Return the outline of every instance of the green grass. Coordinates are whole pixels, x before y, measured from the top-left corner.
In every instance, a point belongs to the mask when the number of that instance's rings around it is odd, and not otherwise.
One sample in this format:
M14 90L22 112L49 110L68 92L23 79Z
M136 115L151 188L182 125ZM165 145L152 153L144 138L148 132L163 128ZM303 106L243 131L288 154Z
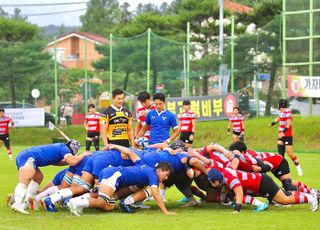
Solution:
M248 147L259 150L275 151L277 148L276 143L278 126L269 128L268 125L274 118L266 118L252 119L246 120L245 139ZM319 117L294 117L294 147L297 152L320 152L320 133L318 129ZM231 141L231 136L227 136L227 119L222 121L198 122L195 134L195 139L194 146L202 146L214 141L226 146L230 145ZM19 128L11 130L11 141L13 145L21 146L26 145L26 146L46 144L52 142L52 138L60 136L55 130L54 132L45 127L41 128ZM72 126L62 129L69 137L80 140L83 145L85 142L85 131L84 126Z
M177 216L168 216L161 214L159 210L154 203L151 203L152 207L150 210L139 210L134 214L125 214L118 210L118 209L111 213L103 213L97 210L86 210L84 214L80 217L73 216L66 210L60 209L58 213L48 213L42 210L33 212L29 215L25 215L11 212L5 205L6 194L12 193L17 182L17 170L14 161L9 161L3 146L0 150L0 167L1 171L0 178L0 194L2 202L0 204L0 229L39 229L43 230L50 229L133 229L230 229L250 229L250 227L258 229L319 229L320 223L320 211L313 213L309 210L309 205L296 205L288 208L278 207L271 207L267 211L260 213L253 212L253 207L245 205L239 214L233 214L231 209L222 207L217 204L202 204L197 208L180 208L178 201L183 196L174 188L167 190L167 207L171 210L177 212ZM320 162L320 154L315 154L303 153L298 155L304 172L304 176L299 179L291 162L289 162L292 169L292 177L301 181L311 186L319 187L320 165L316 162ZM41 169L44 175L44 179L43 184L51 180L54 175L59 169L59 167L50 166ZM17 153L26 147L14 147L12 152Z

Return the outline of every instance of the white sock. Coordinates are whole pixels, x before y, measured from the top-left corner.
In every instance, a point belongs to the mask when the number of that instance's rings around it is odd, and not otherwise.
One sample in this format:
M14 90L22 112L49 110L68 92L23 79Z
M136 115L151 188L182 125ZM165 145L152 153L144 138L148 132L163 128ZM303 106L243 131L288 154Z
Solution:
M51 200L53 204L57 202L67 198L71 198L73 195L72 191L68 188L64 189L63 189L51 195L50 196Z
M73 201L73 205L74 204L78 207L86 208L89 207L89 199L80 199Z
M44 191L36 195L35 200L39 202L42 198L49 196L59 191L58 186L54 186L50 187Z
M128 196L124 201L124 202L126 205L130 205L134 203L135 203L135 202L132 196Z
M309 204L313 203L313 201L317 198L313 196L313 195L305 193L302 194L304 195L308 198L308 202Z
M76 197L75 197L71 199L69 200L73 202L74 202L78 200L84 199L88 199L91 198L90 193L86 193L80 196Z
M253 198L253 200L252 205L257 206L264 204L264 203L259 200L255 198Z
M22 183L18 183L15 189L14 196L14 200L16 204L21 205L24 197L25 197L26 193L26 185Z
M25 202L29 202L29 198L32 197L34 197L37 193L39 186L39 184L32 180L31 180L29 184L28 183L27 191L26 195Z

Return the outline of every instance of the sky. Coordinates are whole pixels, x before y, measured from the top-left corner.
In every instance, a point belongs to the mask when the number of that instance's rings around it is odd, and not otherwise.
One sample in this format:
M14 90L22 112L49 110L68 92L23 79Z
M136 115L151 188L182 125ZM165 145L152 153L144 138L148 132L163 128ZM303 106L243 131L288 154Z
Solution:
M86 12L83 10L82 11L51 15L41 16L28 16L28 21L29 21L40 26L43 26L51 24L58 25L64 24L70 26L80 26L80 18L78 18ZM21 14L25 15L47 13L73 10L82 9L86 9L86 3L82 3L84 4L68 5L42 6L22 7L17 7L21 9ZM90 0L0 0L0 6L7 12L11 14L13 13L14 7L7 7L1 5L5 4L18 4L55 3L78 2L87 2ZM173 0L118 0L121 5L125 1L130 4L132 10L134 10L139 3L145 4L148 3L152 3L160 6L163 2L167 2L169 5Z

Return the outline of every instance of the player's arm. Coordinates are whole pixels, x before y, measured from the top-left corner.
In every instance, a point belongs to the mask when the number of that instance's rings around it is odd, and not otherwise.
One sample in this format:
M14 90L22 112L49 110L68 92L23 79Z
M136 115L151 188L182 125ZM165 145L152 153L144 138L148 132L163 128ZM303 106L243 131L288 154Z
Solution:
M194 119L196 118L192 119L192 132L191 130L192 133L189 138L190 140L194 140L194 135L196 127L196 119Z
M210 159L207 158L202 155L195 150L197 149L190 149L192 150L188 150L188 154L191 158L192 157L196 158L200 160L206 164L210 165L209 164L211 163Z
M109 124L108 118L109 119L107 114L101 114L100 121L100 135L102 139L105 146L108 145L108 137L107 132Z
M233 190L235 194L235 201L236 203L234 208L236 213L240 212L241 206L242 208L243 196L243 190L242 186L237 186L233 188Z
M76 156L75 156L70 153L71 154L66 154L64 158L64 160L68 165L73 166L74 166L80 163L84 157L92 155L92 152L84 152L80 154Z
M136 141L141 137L144 135L147 130L149 126L150 125L145 124L145 126L144 124L137 135L136 134L135 141Z
M132 125L133 127L132 121L132 117L130 117L128 123L128 130L127 128L128 132L128 136L132 147L133 146L135 145L134 138L133 129Z
M164 214L177 214L173 212L169 212L166 207L161 197L157 187L155 186L151 186L151 190L152 196L153 196L156 203L160 209Z
M215 144L207 146L204 147L205 152L209 153L209 152L213 151L217 151L223 153L226 157L231 158L231 153L226 149L222 146L216 143Z
M240 159L240 152L237 150L235 150L233 151L234 155L233 160L232 158L230 166L231 168L236 170L239 166L240 161L239 157Z
M174 127L173 129L173 133L171 137L170 138L170 142L173 141L175 141L179 135L179 131L178 127Z
M177 138L179 134L179 130L177 121L175 116L172 114L170 117L170 127L172 127L173 133L171 137L170 137L166 140L165 141L165 142L170 143L171 141L175 141Z
M230 132L232 124L231 120L229 120L228 125L227 131L227 135L230 135Z
M116 149L120 151L122 153L128 156L129 156L129 157L132 161L133 162L138 161L136 160L140 160L140 157L135 153L131 150L129 148L125 147L119 145L109 144L109 149Z
M279 122L279 117L276 118L276 119L272 121L269 125L269 127L273 126Z
M136 137L143 126L142 125L140 121L137 121L136 126L135 132L134 136Z
M245 126L244 117L241 122L242 130L241 134L244 134L245 128Z
M86 118L84 121L84 123L85 129L88 130L88 123Z

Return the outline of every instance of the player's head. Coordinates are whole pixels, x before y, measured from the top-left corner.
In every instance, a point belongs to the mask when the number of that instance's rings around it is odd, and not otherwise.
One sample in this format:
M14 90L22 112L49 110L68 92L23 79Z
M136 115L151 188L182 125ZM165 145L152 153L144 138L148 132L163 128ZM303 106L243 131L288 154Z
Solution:
M235 141L237 142L232 143L229 148L229 150L234 151L232 150L237 150L241 152L242 153L246 153L247 149L247 147L245 143L240 141Z
M120 89L116 89L112 91L113 105L118 108L122 107L124 101L125 95L124 96L124 91Z
M212 168L208 173L207 177L211 185L215 188L220 188L222 185L223 177L222 173L218 170L214 168Z
M95 105L93 104L89 104L88 107L89 112L95 112Z
M183 104L183 107L184 111L189 111L190 110L190 106L191 104L189 100L184 100L182 104Z
M153 99L156 110L161 111L163 111L165 107L165 95L162 93L156 93L153 95Z
M174 150L182 149L180 150L186 152L187 152L187 148L185 147L185 143L181 140L178 140L174 141L172 144L171 143L169 147Z
M69 140L66 144L71 151L74 156L78 151L80 148L81 147L80 142L76 141L78 140L70 139L72 140Z
M174 171L170 163L166 162L159 162L161 163L157 164L155 168L156 168L156 173L160 182L161 182L169 178L169 176L173 174L174 172Z
M288 103L287 100L283 99L280 99L278 104L278 108L281 109L282 108L283 109L288 107Z
M236 115L240 114L239 113L239 107L233 107L233 113Z
M143 91L138 94L138 99L142 105L142 106L146 107L150 107L151 103L152 105L151 97L149 93L145 91Z
M5 112L6 111L2 108L0 108L0 116L3 116Z

